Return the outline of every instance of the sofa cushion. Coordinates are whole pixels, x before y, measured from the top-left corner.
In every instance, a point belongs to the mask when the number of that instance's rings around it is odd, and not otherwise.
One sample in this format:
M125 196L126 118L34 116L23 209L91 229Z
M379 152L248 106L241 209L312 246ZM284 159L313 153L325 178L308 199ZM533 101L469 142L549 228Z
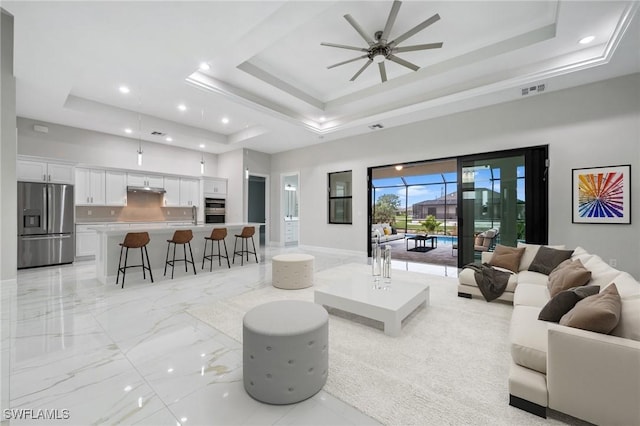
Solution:
M612 283L615 283L619 294L621 298L625 298L640 295L640 283L632 276L626 272L620 272L612 278L610 283L606 283L608 284L603 287L605 288Z
M522 255L525 249L523 248L510 247L499 244L497 244L489 263L490 265L507 269L517 274Z
M573 250L564 250L554 249L546 246L542 246L538 250L528 270L543 273L548 275L561 263L571 257Z
M545 285L539 285L526 282L522 282L517 285L517 290L514 294L514 306L519 305L531 306L541 308L548 302L550 298L548 290Z
M559 322L562 317L565 314L574 307L577 302L589 296L598 294L599 290L599 286L582 286L578 287L574 287L557 293L542 309L538 317L538 320L554 322Z
M524 271L528 270L539 249L542 245L518 242L516 247L524 247L525 251L521 259L519 271ZM557 249L565 249L565 245L552 245L546 247Z
M518 283L525 283L538 285L544 287L546 290L548 282L548 276L544 274L538 272L526 271L522 271L517 274L518 278Z
M621 300L615 284L611 284L603 290L597 295L590 296L580 301L568 312L561 318L560 323L562 325L607 334L615 328L619 321L621 310Z
M541 308L535 307L520 305L514 307L510 327L510 342L512 359L516 364L526 367L544 374L546 373L547 335L548 323L537 319Z
M572 256L572 260L578 259L582 261L584 265L585 264L587 260L593 256L593 255L589 253L584 249L579 246L574 249Z
M592 255L583 263L586 268L592 272L590 284L597 285L602 288L611 283L622 271L613 268L597 255Z
M612 330L611 334L616 336L630 339L640 341L640 295L638 295L621 299L621 310L620 319L618 325Z
M551 272L548 279L548 287L551 298L553 297L562 291L571 288L586 285L590 280L592 272L585 268L580 260L575 260L567 259Z

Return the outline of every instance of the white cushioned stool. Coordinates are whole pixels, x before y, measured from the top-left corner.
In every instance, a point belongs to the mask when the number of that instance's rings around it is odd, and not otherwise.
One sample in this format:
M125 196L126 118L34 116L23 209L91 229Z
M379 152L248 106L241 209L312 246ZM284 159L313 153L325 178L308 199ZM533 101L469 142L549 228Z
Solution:
M321 390L327 380L328 366L328 313L323 307L312 302L291 300L280 300L257 306L245 314L243 321L243 380L245 389L254 399L271 404L290 404L309 398Z
M273 256L272 261L272 283L274 287L285 289L300 289L309 287L313 285L314 263L314 256L300 253L290 253Z

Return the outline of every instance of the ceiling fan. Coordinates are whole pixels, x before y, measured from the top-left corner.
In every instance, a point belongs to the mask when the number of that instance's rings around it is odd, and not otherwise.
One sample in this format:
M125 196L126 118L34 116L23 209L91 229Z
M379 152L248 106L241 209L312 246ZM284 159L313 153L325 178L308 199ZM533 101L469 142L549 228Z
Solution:
M397 53L442 48L443 42L397 47L401 43L439 20L440 16L436 14L389 42L388 38L402 3L400 0L394 0L392 7L383 30L375 32L374 36L375 40L371 38L353 18L351 15L347 14L343 16L368 44L369 48L364 48L339 44L329 43L322 42L320 45L364 52L366 54L326 67L329 69L367 58L367 62L354 74L350 81L354 81L362 72L374 62L378 63L381 79L383 83L387 81L387 77L384 59L397 63L416 72L420 67L395 55Z

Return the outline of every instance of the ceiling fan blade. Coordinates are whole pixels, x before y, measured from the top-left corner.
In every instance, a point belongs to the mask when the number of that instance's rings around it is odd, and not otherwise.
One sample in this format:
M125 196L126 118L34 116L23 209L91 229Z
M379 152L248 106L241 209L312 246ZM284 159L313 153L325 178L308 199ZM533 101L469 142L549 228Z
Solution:
M361 56L351 59L338 63L335 64L327 67L327 69L329 69L346 64L352 62L362 59L367 57L369 55L364 55L362 56Z
M440 18L439 14L436 14L431 17L416 26L398 37L389 44L392 47L411 37L422 30L434 23L438 21Z
M413 70L414 71L418 71L419 67L412 63L393 55L388 55L387 58L388 59L394 62Z
M350 80L351 81L353 81L374 61L371 59L369 59L365 64Z
M384 62L380 62L379 65L379 69L382 82L383 83L387 81L386 69L385 66Z
M364 30L349 14L344 15L344 17L370 46L374 44L375 44L375 42Z
M384 28L383 33L380 39L382 42L386 42L395 21L400 8L402 2L398 0L394 0L391 10Z
M441 48L443 45L442 41L437 43L433 43L417 45L400 47L393 48L392 51L394 53L399 52L397 53L405 52L423 50L434 49Z
M331 43L321 42L321 45L324 46L340 48L345 49L360 51L364 52L368 52L368 50L369 49L352 46L337 44Z

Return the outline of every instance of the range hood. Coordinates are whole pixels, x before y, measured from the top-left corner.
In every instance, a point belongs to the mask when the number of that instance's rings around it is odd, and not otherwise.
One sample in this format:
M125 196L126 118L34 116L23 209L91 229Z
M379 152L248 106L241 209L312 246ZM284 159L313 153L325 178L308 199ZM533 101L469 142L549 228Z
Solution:
M139 186L127 186L127 192L136 192L155 193L162 194L166 193L166 189L157 187Z

